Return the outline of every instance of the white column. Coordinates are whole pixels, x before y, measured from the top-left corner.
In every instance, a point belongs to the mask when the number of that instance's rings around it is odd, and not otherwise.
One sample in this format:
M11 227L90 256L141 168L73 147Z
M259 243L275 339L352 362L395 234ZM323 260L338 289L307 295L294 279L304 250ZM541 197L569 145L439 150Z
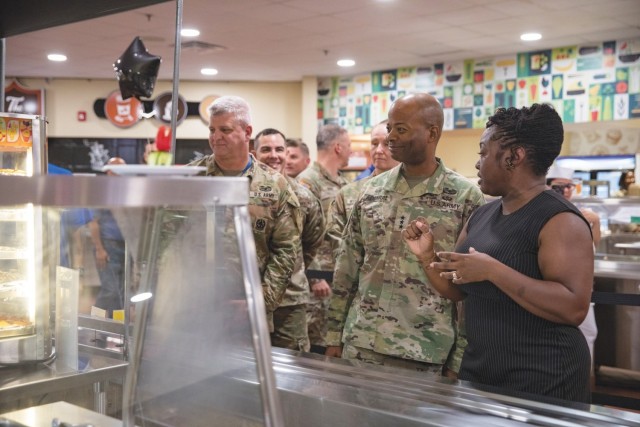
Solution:
M317 159L316 137L318 129L317 120L317 80L316 76L304 76L302 82L302 121L301 126L302 132L301 137L304 142L308 145L312 162Z

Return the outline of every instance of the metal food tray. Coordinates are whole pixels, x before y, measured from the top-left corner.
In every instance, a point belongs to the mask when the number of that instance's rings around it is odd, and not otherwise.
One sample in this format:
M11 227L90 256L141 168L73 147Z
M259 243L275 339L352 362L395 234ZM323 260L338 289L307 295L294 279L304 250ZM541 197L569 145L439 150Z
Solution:
M0 221L13 222L25 222L27 218L25 215L25 210L20 208L14 209L0 209Z
M22 291L23 287L27 284L25 280L16 280L0 283L0 300L4 300L11 299L23 296Z
M27 251L23 248L16 248L2 247L0 250L0 259L9 259L13 260L20 259L27 259Z
M419 372L381 366L355 366L350 361L277 348L272 348L273 365L284 414L284 426L329 427L377 427L400 426L406 427L485 426L515 427L527 425L566 427L640 426L640 414L592 405L578 403L537 396L535 400L508 394L504 391L440 377L434 378ZM229 371L194 382L143 401L145 409L138 416L138 425L152 425L209 427L213 418L221 425L262 426L258 414L247 408L255 408L255 397L250 392L256 385L251 367ZM243 352L231 350L233 357L249 360L253 357L249 351ZM210 397L212 390L224 390L213 401ZM166 372L172 372L168 364Z
M35 328L33 324L25 326L21 326L15 325L17 326L0 327L0 338L14 337L27 335L31 335L35 333Z

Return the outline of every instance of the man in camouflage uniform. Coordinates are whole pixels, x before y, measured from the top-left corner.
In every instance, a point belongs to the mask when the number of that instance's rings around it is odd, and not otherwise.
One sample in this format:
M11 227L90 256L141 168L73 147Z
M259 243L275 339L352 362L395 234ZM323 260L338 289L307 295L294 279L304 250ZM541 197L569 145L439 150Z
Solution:
M330 239L335 259L338 255L338 250L346 222L358 195L370 177L376 176L391 169L400 163L392 158L388 146L386 125L388 121L385 120L375 125L371 132L371 142L370 151L374 170L370 175L347 185L341 188L330 208L327 229L327 238Z
M310 347L307 329L306 306L309 300L309 284L305 274L305 265L311 262L323 240L325 227L324 217L320 203L310 191L292 178L286 177L300 203L303 225L301 237L302 245L298 252L294 270L280 305L274 312L274 331L271 335L271 342L273 346L281 347L301 351L309 351ZM258 133L254 138L255 156L257 160L267 165L283 175L286 161L286 145L284 135L276 129L268 128Z
M284 173L291 178L295 178L309 166L311 160L309 150L307 144L298 139L286 139L286 159Z
M316 140L319 159L297 176L300 183L310 189L313 194L320 200L325 218L327 218L330 205L341 187L348 184L339 171L348 165L348 160L351 153L350 139L346 129L336 125L326 125L319 130ZM331 294L330 282L327 278L310 276L310 280L312 293L310 301L307 306L309 335L311 342L311 351L320 353L324 353L325 348L326 320L329 298ZM308 270L324 273L329 277L333 271L334 263L330 242L326 237L316 257L311 264L307 266Z
M389 110L388 135L389 148L394 159L402 162L399 166L370 179L355 203L345 229L335 270L327 336L327 355L379 364L403 367L438 375L445 370L443 365L456 373L459 367L463 346L457 346L457 317L454 303L438 295L429 282L420 263L403 241L401 233L410 221L420 216L426 217L431 226L437 250L452 250L464 224L476 207L483 203L483 196L477 186L460 175L446 168L435 152L443 128L443 111L437 100L428 94L412 94L396 100Z
M249 151L249 143L252 132L250 109L245 100L235 96L223 96L215 100L210 107L209 141L213 154L191 163L190 165L207 167L206 176L240 176L249 178L249 209L257 255L257 261L262 281L262 288L270 330L273 331L272 315L282 299L293 271L300 245L301 222L298 199L284 177L267 166L257 161Z

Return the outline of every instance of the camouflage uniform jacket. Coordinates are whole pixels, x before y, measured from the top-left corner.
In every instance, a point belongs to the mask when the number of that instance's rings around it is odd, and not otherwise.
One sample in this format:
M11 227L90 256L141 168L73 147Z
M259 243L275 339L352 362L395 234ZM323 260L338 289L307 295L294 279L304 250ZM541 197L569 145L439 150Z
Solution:
M457 342L457 317L454 302L440 296L430 284L419 262L404 242L401 232L410 221L422 216L426 218L434 233L436 250L452 251L464 224L474 209L484 202L483 195L475 184L453 171L447 169L439 158L439 165L434 174L411 189L401 173L401 165L369 180L355 204L346 226L335 271L329 315L329 326L326 345L337 346L342 342L391 356L436 364L445 364L457 371L463 348Z
M330 207L327 220L327 238L330 242L333 253L334 259L337 259L344 229L354 204L363 188L371 176L371 175L347 185L340 189Z
M300 246L300 234L301 227L300 206L297 198L286 179L280 174L264 164L257 161L254 156L250 154L252 165L241 175L249 178L249 204L248 208L256 247L257 261L262 281L262 288L267 313L273 312L280 304L293 272L296 259ZM206 176L223 176L222 172L214 160L214 155L210 155L189 164L207 167Z
M310 291L308 281L305 272L305 267L315 257L317 250L323 242L325 229L325 222L322 210L319 200L315 197L311 191L292 178L287 177L288 182L294 191L299 201L301 209L303 223L301 237L302 245L298 254L292 276L280 306L290 306L302 304L306 304L309 300Z
M314 162L311 166L304 170L297 178L300 183L306 187L320 200L324 216L326 222L331 203L340 189L348 183L340 174L336 179L331 177L326 169L317 162ZM333 271L335 260L332 254L331 244L326 235L325 238L319 249L314 261L306 267L313 270L329 271Z

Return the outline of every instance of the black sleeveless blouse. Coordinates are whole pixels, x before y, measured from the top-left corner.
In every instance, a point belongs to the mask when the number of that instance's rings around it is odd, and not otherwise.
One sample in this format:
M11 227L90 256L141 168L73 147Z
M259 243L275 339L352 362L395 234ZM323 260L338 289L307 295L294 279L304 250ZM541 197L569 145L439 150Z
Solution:
M591 366L589 350L585 339L577 327L548 321L531 313L520 306L491 282L485 281L461 285L461 289L466 295L464 302L465 325L468 343L463 356L459 379L494 386L507 390L542 395L579 402L590 402L589 379ZM572 212L584 219L577 208L557 193L548 190L541 193L520 209L508 215L503 215L500 199L477 208L467 225L468 237L455 251L467 254L470 247L489 255L506 265L532 278L543 279L538 263L538 245L540 231L550 218L562 212Z

